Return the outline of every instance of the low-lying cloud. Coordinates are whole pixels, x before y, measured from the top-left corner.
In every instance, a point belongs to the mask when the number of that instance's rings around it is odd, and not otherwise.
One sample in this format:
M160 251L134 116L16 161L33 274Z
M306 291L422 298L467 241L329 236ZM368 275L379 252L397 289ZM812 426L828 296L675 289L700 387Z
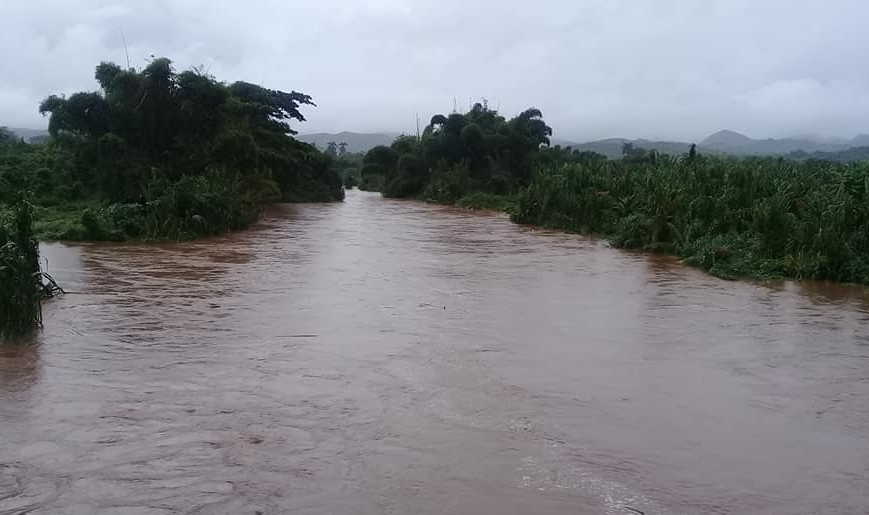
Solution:
M338 0L222 2L192 0L143 2L30 0L26 2L4 2L0 9L0 125L35 128L47 125L37 112L37 103L48 94L96 89L93 67L103 59L143 67L151 55L171 57L179 69L201 65L223 81L246 80L279 89L295 89L312 95L319 107L306 111L309 121L298 128L303 131L413 131L417 113L424 122L434 113L451 111L454 101L460 110L483 97L510 116L529 106L539 107L560 138L583 140L613 136L696 140L720 128L732 128L756 137L778 137L796 134L846 136L869 131L869 76L863 70L869 39L862 24L869 14L869 3L851 0L815 1L739 0L697 2L668 0L606 0L525 2L440 0L347 2Z

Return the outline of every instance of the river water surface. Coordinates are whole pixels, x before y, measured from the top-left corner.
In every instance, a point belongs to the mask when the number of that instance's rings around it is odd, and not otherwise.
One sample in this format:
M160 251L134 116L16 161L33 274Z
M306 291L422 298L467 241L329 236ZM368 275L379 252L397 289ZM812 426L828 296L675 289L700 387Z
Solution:
M621 252L592 239L512 225L503 215L473 213L352 191L344 203L276 207L255 228L223 237L180 244L44 245L50 271L70 293L45 305L45 329L30 344L0 346L0 513L447 514L868 513L869 505L869 297L863 288L813 283L756 284L718 280L668 258Z

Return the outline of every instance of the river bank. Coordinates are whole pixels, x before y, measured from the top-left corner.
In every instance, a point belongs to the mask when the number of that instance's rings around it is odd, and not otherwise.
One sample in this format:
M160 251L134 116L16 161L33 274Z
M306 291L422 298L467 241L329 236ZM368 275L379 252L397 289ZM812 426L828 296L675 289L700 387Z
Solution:
M848 165L820 162L799 162L768 158L729 158L698 156L691 159L660 156L653 162L590 160L542 168L535 173L529 185L512 196L478 193L447 196L446 204L475 209L492 209L507 212L516 223L605 238L614 247L676 256L689 264L720 278L764 280L797 279L827 280L845 283L869 284L869 238L864 228L869 221L869 168L865 163Z

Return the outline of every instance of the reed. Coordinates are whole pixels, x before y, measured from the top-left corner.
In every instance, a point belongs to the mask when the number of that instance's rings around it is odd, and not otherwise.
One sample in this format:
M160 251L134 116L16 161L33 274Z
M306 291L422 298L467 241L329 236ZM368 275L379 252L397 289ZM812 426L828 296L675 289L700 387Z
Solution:
M826 279L846 282L869 283L869 163L841 164L815 161L799 162L775 158L670 157L662 156L648 162L605 161L567 164L539 170L520 197L512 219L517 222L603 235L616 246L666 252L683 257L685 261L722 277Z
M16 204L11 211L6 213L0 221L0 338L7 338L25 333L41 323L41 302L44 290L39 265L38 245L33 235L32 207L23 201Z

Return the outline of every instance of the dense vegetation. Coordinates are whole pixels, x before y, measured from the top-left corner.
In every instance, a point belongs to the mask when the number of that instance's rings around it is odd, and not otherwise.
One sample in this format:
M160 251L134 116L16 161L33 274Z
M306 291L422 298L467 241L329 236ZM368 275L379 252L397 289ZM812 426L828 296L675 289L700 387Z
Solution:
M640 161L624 159L618 161L590 160L558 164L540 169L520 196L514 221L607 236L616 246L668 252L685 258L687 262L725 277L771 277L816 278L869 284L869 163L843 165L820 161L798 162L775 158L728 158L688 155L678 158L657 155Z
M39 267L38 246L32 232L32 213L29 205L24 202L18 202L10 209L0 213L0 286L0 339L23 333L42 322L40 304L43 290Z
M844 163L856 162L869 160L869 147L863 146L861 147L851 147L847 149L838 151L820 151L808 152L800 150L792 152L787 155L788 159L805 160L813 160L828 161Z
M400 136L389 146L377 146L364 155L360 186L364 189L379 190L388 197L421 197L432 201L452 203L471 193L510 194L527 185L541 145L548 145L552 129L543 122L541 111L531 108L509 120L479 102L466 114L435 115L420 137Z
M516 222L602 235L619 247L672 253L720 277L779 277L824 279L869 284L869 162L836 163L833 159L731 158L698 154L696 145L686 146L686 153L677 158L622 141L621 159L611 160L595 152L548 146L551 130L543 121L540 112L532 108L509 121L479 103L469 113L435 116L420 138L401 136L391 145L374 147L363 157L360 188L382 191L385 196L416 198L474 208L498 209L510 212ZM857 148L841 159L862 160Z
M348 144L345 142L328 141L324 153L330 158L334 172L340 177L345 189L351 189L359 185L361 181L360 173L364 154L351 152L348 151Z
M181 239L239 228L255 220L264 204L273 201L322 201L343 199L343 186L331 157L292 137L291 121L304 122L300 107L314 104L307 94L274 90L241 81L228 85L197 69L176 73L168 59L159 58L140 71L105 62L97 66L95 76L102 91L76 93L66 98L52 95L42 102L38 110L49 117L49 130L53 141L43 146L12 141L5 132L0 147L0 203L25 190L36 205L37 231L41 237L65 239Z

